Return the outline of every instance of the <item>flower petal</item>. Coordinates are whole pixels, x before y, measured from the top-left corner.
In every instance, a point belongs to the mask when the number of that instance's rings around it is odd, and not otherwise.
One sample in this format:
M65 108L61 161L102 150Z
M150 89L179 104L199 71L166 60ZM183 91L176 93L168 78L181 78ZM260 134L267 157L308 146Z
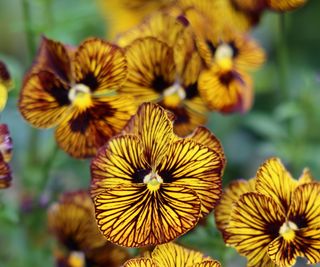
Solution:
M0 189L8 188L11 184L12 177L11 176L11 171L10 167L1 157L0 160Z
M285 213L288 212L289 207L291 200L291 196L296 186L296 181L292 179L290 173L286 170L279 158L270 158L262 164L258 170L257 175L256 190L264 195L272 197L276 202L282 208Z
M139 108L136 115L132 117L122 132L126 133L130 133L138 136L143 144L143 152L147 161L151 167L155 167L159 163L161 159L166 153L171 142L174 136L173 131L173 127L172 122L168 115L166 111L158 105L150 103L143 103Z
M288 219L295 223L299 229L302 228L320 228L320 183L309 183L307 184L303 184L297 187L292 196L292 201L290 207Z
M218 261L214 261L210 260L209 261L205 261L201 263L197 263L193 266L196 267L221 267L221 265Z
M142 155L143 154L141 141L135 135L124 135L112 138L106 146L100 149L97 155L93 160L91 164L92 188L106 188L111 185L126 184L139 183L143 183L144 176L150 172L150 167L146 164Z
M223 235L225 240L227 235L226 233L226 229L229 224L231 214L233 205L239 200L240 196L246 193L255 191L255 179L253 178L248 181L246 180L238 180L231 182L225 190L218 204L215 208L214 212L215 220L217 227Z
M140 103L144 102L157 100L160 97L164 90L173 85L176 77L176 70L174 61L173 50L169 45L153 37L148 37L144 38L138 39L126 48L126 55L128 63L128 78L121 89L122 92L134 95Z
M162 267L170 267L174 266L176 267L193 266L197 266L194 264L203 262L205 260L212 260L208 257L206 257L201 253L197 251L187 249L183 247L173 243L169 243L160 245L155 248L152 253L152 258Z
M5 162L9 162L11 160L12 156L12 140L9 131L8 126L5 124L0 124L0 154L1 154L3 159Z
M289 11L298 8L302 6L306 3L306 0L266 0L266 2L269 7L270 8L276 11L284 12L285 11Z
M315 181L315 179L312 174L310 170L308 168L304 168L302 173L299 178L298 181L299 184L311 183L311 182Z
M71 80L71 57L74 49L63 44L59 42L49 39L42 35L41 41L36 60L32 67L30 71L31 73L35 73L45 70L53 72L61 79L67 82Z
M295 240L291 240L289 241L280 236L269 244L268 250L268 254L270 258L277 266L284 267L289 267L294 265L298 256L303 256L301 252L298 249L295 243Z
M159 266L154 260L147 258L137 258L135 259L131 259L127 261L124 265L124 267L159 267Z
M56 130L56 138L60 147L71 155L78 158L82 158L94 156L98 148L102 146L114 135L119 132L133 114L135 110L133 103L129 98L124 98L120 96L111 96L92 100L94 105L85 110L77 109L75 106L70 113L59 125Z
M161 244L172 240L192 229L198 221L200 210L200 199L193 190L176 186L162 184L158 190L149 190L145 184L124 184L123 185L110 187L93 196L96 213L96 217L99 228L108 240L122 246L131 247L138 247Z
M173 143L168 154L160 164L157 172L164 182L186 187L196 191L201 200L201 217L205 216L213 209L220 197L222 189L221 186L221 180L223 169L223 161L219 154L216 152L189 139L185 140L180 140Z
M228 234L226 243L236 248L239 253L247 257L250 266L263 266L259 264L266 256L269 243L279 236L279 229L285 221L285 215L277 203L271 198L258 193L244 193L234 205L231 214L229 225L226 230Z
M24 83L20 96L19 103L19 108L21 113L26 120L33 125L40 128L49 128L58 124L65 115L70 104L70 101L68 97L68 85L57 77L54 73L47 71L41 71L37 73L30 75Z
M107 93L114 90L118 90L125 80L127 76L127 63L123 51L120 47L97 38L92 38L86 40L81 44L76 52L74 60L73 71L76 83L88 86L92 92L105 92Z
M301 252L301 256L303 256L308 259L308 264L313 264L320 263L320 231L319 227L315 228L309 228L301 229L296 232L296 238L297 250Z

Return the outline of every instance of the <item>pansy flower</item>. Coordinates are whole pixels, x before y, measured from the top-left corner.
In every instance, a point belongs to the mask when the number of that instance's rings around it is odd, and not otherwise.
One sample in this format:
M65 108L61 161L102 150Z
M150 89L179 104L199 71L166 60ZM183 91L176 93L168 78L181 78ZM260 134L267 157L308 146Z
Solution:
M177 60L177 54L171 46L153 37L146 37L136 40L126 48L126 53L128 64L128 78L122 87L121 91L127 94L132 94L136 99L140 103L152 101L159 104L173 113L176 118L174 125L174 129L177 134L181 136L185 136L194 130L197 126L206 123L206 108L199 95L198 88L198 79L202 64L199 55L194 51L188 55L189 61Z
M269 8L275 11L279 11L281 12L293 10L302 6L308 1L306 0L265 0Z
M319 182L313 181L311 175L305 171L299 181L293 179L278 158L271 158L264 163L259 169L256 176L256 181L255 192L251 192L241 195L239 199L233 206L230 218L229 224L226 229L228 235L226 239L227 244L236 248L238 252L248 258L248 266L279 266L283 267L292 266L295 264L297 257L305 257L310 264L320 263L320 186Z
M119 95L118 90L127 77L127 63L122 49L117 46L99 39L94 38L85 40L77 49L71 48L60 43L44 38L42 42L36 62L26 77L21 91L19 103L20 111L24 118L35 127L44 128L56 127L56 138L60 147L74 157L81 158L93 156L98 148L104 144L109 138L121 130L136 109L131 97Z
M199 219L207 215L214 207L220 197L221 189L221 178L223 170L224 161L221 157L221 153L213 150L189 138L183 139L177 139L173 132L173 126L167 112L158 105L150 103L142 104L137 113L128 123L123 134L113 138L101 149L93 160L91 166L91 173L92 177L91 192L95 207L96 217L100 229L107 239L119 245L130 247L139 247L166 243L182 235L193 228L197 223Z
M11 76L4 62L0 61L0 112L3 110L6 104L8 97L8 90L12 87L12 83Z
M149 256L140 258L132 259L128 261L124 264L124 267L173 267L171 266L180 267L188 266L197 267L219 267L221 266L219 262L208 257L199 252L192 250L187 249L183 247L173 243L170 243L157 246Z
M125 262L128 258L128 254L125 249L115 246L106 240L100 232L96 224L94 216L94 209L93 204L87 192L83 191L77 191L79 192L66 193L60 197L59 202L52 204L48 212L48 224L50 232L54 234L63 246L64 245L68 252L67 255L58 255L57 260L67 262L71 266L76 266L76 264L72 264L69 262L84 262L94 264L94 266L113 266L117 267Z
M11 139L8 127L6 124L0 124L0 189L3 189L9 187L11 183L12 178L11 175L11 171L10 167L8 163L11 159L12 155L12 139Z

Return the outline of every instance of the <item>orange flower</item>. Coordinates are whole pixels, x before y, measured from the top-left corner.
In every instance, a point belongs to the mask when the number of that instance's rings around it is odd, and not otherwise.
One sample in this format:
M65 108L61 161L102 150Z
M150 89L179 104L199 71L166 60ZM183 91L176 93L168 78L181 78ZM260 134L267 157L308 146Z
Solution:
M99 147L103 145L110 137L119 132L136 110L134 103L130 97L118 95L118 90L127 77L127 64L122 49L110 43L95 38L84 41L76 50L57 42L43 38L35 64L27 75L20 95L19 106L21 113L26 120L36 127L45 128L56 127L56 138L60 147L74 157L81 158L93 156Z

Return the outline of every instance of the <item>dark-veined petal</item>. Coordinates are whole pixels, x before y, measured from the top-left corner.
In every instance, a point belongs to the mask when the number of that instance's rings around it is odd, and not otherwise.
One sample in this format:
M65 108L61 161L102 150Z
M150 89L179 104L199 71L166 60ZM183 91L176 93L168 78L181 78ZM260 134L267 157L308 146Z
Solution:
M233 205L238 201L241 195L245 193L252 192L255 190L255 179L253 178L248 181L246 180L237 180L230 183L223 193L219 203L215 208L214 212L215 220L217 227L222 233L224 238L226 234L225 231L229 223Z
M202 98L207 105L210 110L214 110L227 113L230 112L245 112L251 107L252 103L252 81L249 75L244 72L241 72L237 70L233 70L228 72L223 73L217 68L215 67L208 70L204 70L201 74L199 78L199 91Z
M194 264L200 263L206 260L212 260L208 257L206 257L201 253L197 251L187 249L183 247L173 243L168 243L161 245L157 246L152 253L152 259L157 262L159 266L164 267L170 267L174 266L176 267L193 266L197 266Z
M271 198L258 193L254 193L250 192L242 195L238 201L234 205L231 214L229 226L226 229L228 234L226 243L236 248L239 253L247 257L250 266L266 266L261 264L267 254L269 243L279 236L279 229L285 221L285 215L277 203Z
M31 75L27 78L20 93L19 106L20 112L27 121L33 125L40 128L49 128L57 125L66 114L70 103L68 96L68 85L60 79L53 73L48 71L39 71L39 72Z
M311 183L311 182L315 181L315 179L312 174L309 168L304 168L302 173L299 178L298 181L299 184Z
M266 0L268 7L276 11L284 12L285 11L289 11L300 7L304 5L307 1L305 0Z
M134 113L135 111L135 105L130 97L111 96L109 97L102 97L95 99L93 99L92 106L87 109L83 110L74 107L68 116L64 118L62 122L58 126L56 130L56 138L58 143L61 148L71 155L78 158L83 158L93 156L95 155L98 148L102 146L114 135L120 131Z
M208 260L206 261L201 262L203 263L197 263L193 266L196 267L221 267L221 265L218 261Z
M274 240L269 244L268 251L268 255L273 262L278 266L283 267L289 267L294 265L298 256L303 256L301 252L298 249L295 240L285 240L283 237L279 236L278 238Z
M303 184L297 187L292 196L292 201L290 207L288 219L295 223L299 229L303 228L314 229L318 228L320 232L320 183L313 183Z
M186 137L189 138L219 153L221 158L224 162L224 166L226 161L225 157L224 152L222 145L220 141L210 130L203 126L199 126L194 130L195 131Z
M197 193L201 200L201 217L205 216L213 209L220 197L222 192L221 183L221 179L223 171L223 160L218 153L189 139L185 140L178 140L171 145L170 150L159 166L158 173L165 183L170 183L175 185L184 186L193 190Z
M11 184L12 177L11 176L11 170L9 165L3 160L3 159L1 155L0 162L0 189L8 188Z
M290 173L286 170L279 158L270 158L261 165L257 172L256 190L264 195L272 197L273 199L283 211L283 212L287 213L288 212L292 194L296 186L296 181L291 177Z
M143 183L144 176L148 174L151 169L146 163L143 156L143 147L138 137L133 135L121 135L110 140L106 146L100 149L97 155L93 160L91 164L92 188L106 188L111 185L138 183Z
M133 247L139 247L160 244L168 242L174 239L192 229L198 221L201 205L200 200L196 192L190 189L166 184L161 184L159 190L151 190L144 184L125 184L117 186L112 186L104 190L93 196L98 226L107 239L112 242L122 246Z
M153 37L144 37L136 40L126 48L126 55L128 63L128 78L121 89L122 92L134 95L140 103L150 101L155 101L160 97L164 90L171 86L174 82L176 77L176 70L172 47L161 41Z
M160 267L155 261L149 258L137 258L135 259L131 259L127 261L124 265L124 267Z
M42 36L40 45L35 62L31 68L30 73L36 73L39 71L47 70L55 73L59 78L64 80L65 82L69 82L71 78L71 63L72 55L75 49L65 45L57 41L52 40Z
M173 127L172 122L167 112L163 108L158 105L150 103L143 103L139 108L136 114L131 119L126 126L123 131L125 133L133 134L137 135L140 139L142 143L143 147L143 152L147 161L150 165L150 167L155 167L159 163L161 159L167 152L168 148L174 136L173 131Z
M83 84L89 87L92 92L102 93L103 92L107 93L111 91L118 90L125 80L127 76L127 63L123 51L120 47L97 38L91 38L83 42L79 47L75 54L73 69L73 74L75 78L75 82L78 84Z

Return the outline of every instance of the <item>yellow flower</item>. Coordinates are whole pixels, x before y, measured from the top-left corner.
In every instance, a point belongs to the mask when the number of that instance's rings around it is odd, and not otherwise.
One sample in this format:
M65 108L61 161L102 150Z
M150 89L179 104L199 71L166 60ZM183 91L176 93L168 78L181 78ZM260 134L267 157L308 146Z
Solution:
M8 96L8 90L12 87L12 83L10 74L5 64L1 61L0 62L0 112L3 111L4 108L6 104Z
M176 118L174 125L174 129L177 134L181 136L185 136L194 130L196 126L206 123L206 108L198 93L198 79L200 71L202 67L199 55L194 51L188 54L188 62L184 62L177 54L171 46L153 37L146 37L136 40L126 48L126 53L128 64L128 78L121 89L122 93L131 94L136 98L138 103L151 101L159 104L173 113ZM184 56L184 52L180 51Z
M93 156L99 147L103 145L110 137L119 132L136 110L134 103L130 97L119 95L118 90L127 76L127 63L122 49L117 46L99 39L89 39L85 41L76 49L48 39L43 38L35 64L25 79L20 96L19 105L20 111L25 119L33 125L40 128L56 127L56 138L60 147L74 157L81 158Z
M166 243L182 235L193 228L197 223L199 219L207 215L214 207L220 197L221 189L221 179L224 163L220 151L215 151L199 143L191 138L179 139L173 134L173 126L167 112L157 104L146 103L141 105L136 115L132 117L125 129L123 134L113 138L101 149L93 160L91 166L92 183L91 192L94 202L98 226L107 239L119 245L130 247L138 247Z
M192 267L219 267L221 266L219 262L203 255L202 253L184 248L180 246L173 243L167 243L169 244L160 245L156 247L153 251L150 256L130 260L125 263L123 267L174 267L172 266L179 267Z
M59 202L52 204L48 212L48 219L49 229L65 247L69 250L69 254L67 256L61 255L58 258L59 261L67 261L70 266L81 266L84 260L98 266L113 266L117 267L125 262L128 258L128 254L123 248L117 247L109 242L107 242L97 227L94 216L94 208L91 200L87 192L79 191L78 192L66 193L60 198Z
M0 124L0 189L3 189L9 187L11 183L12 178L11 175L11 171L10 167L8 163L11 159L12 155L12 140L10 136L9 130L6 124Z
M259 169L256 176L256 181L255 192L251 192L241 195L238 201L234 203L230 218L229 224L226 228L227 235L226 240L227 244L235 247L239 253L248 258L248 266L278 266L285 267L294 265L297 257L305 257L311 265L320 262L320 183L311 180L312 176L306 170L298 181L293 179L278 158L271 158L264 163Z

